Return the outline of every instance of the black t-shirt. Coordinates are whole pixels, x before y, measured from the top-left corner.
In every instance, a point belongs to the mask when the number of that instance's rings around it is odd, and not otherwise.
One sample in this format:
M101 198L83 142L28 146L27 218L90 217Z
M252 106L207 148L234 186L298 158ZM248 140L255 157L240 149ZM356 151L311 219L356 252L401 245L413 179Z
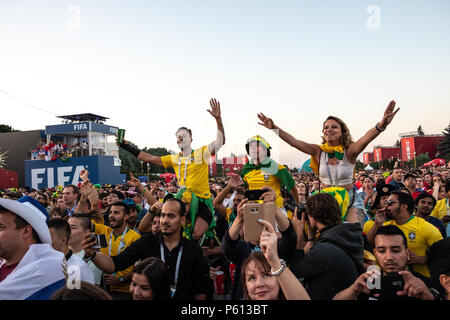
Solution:
M181 245L183 248L180 263L177 288L174 298L176 300L192 300L196 294L207 294L208 288L209 268L204 259L201 247L192 241L182 237L180 243L170 252L163 242L162 235L147 234L136 241L125 250L118 255L111 257L115 264L115 271L122 270L140 260L150 257L156 257L161 259L161 243L163 247L165 262L171 284L174 284L176 265Z

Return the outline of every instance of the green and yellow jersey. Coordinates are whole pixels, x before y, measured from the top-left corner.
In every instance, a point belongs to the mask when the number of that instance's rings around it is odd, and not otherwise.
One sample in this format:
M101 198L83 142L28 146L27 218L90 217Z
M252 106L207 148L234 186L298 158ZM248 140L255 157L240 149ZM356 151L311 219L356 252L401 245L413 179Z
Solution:
M241 172L241 177L250 190L258 190L265 186L268 186L274 190L277 196L275 203L279 208L283 207L283 199L281 195L281 188L285 185L290 192L294 186L295 188L295 182L287 168L279 164L275 161L269 158L268 158L261 163L257 165L249 163L245 164Z
M99 249L102 254L111 256L115 256L122 252L134 242L141 237L138 233L132 230L127 228L124 233L117 236L114 235L112 228L105 225L101 224L94 223L94 232L97 234L105 234L108 247L103 248ZM115 286L111 286L110 290L117 292L129 292L129 283L125 283L124 285ZM134 266L132 265L127 268L127 269L119 271L114 275L117 277L124 276L132 271Z

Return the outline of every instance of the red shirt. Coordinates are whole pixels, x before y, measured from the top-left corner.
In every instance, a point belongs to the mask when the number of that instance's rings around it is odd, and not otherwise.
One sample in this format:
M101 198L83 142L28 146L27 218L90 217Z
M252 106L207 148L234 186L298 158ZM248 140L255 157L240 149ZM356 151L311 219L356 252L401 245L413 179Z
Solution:
M18 263L15 264L7 266L8 265L4 264L0 267L0 282L1 282L17 267Z

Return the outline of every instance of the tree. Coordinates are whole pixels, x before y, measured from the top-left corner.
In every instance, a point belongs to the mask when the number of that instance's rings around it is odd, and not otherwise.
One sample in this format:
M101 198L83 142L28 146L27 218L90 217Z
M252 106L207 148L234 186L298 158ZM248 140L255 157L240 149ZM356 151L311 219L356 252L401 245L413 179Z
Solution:
M417 130L417 134L420 136L424 136L425 134L421 126L420 124Z
M119 157L122 162L121 168L120 170L122 174L128 174L132 171L135 176L142 175L147 175L147 173L162 173L166 172L165 168L158 166L151 165L147 163L143 162L141 167L141 162L137 158L127 151L126 151L119 147ZM149 153L156 156L163 156L171 154L171 152L165 148L161 147L153 148L148 148L146 147L140 151ZM133 142L128 141L129 144L137 147ZM166 171L174 173L172 168L170 168Z
M0 124L0 133L9 132L17 132L20 130L16 130L11 127L11 126L3 124Z
M401 141L400 140L396 140L395 145L397 147L401 147Z
M438 148L439 152L441 157L447 159L445 160L450 160L450 124L443 130L444 138L439 144L437 148Z

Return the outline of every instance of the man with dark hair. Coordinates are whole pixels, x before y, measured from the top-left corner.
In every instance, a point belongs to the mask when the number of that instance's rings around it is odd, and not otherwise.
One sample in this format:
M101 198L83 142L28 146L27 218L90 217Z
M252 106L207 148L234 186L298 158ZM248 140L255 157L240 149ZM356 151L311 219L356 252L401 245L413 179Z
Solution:
M384 225L394 225L400 228L404 233L408 241L408 247L410 250L408 264L412 265L414 271L418 272L427 277L430 276L426 263L426 250L435 242L443 238L438 229L428 222L421 218L413 215L415 205L414 200L410 194L397 190L393 190L386 202L386 208L378 210L375 217L374 224L367 235L370 244L374 246L374 241L377 230ZM390 217L393 219L386 222L386 217Z
M216 119L217 129L217 136L216 140L206 146L193 150L192 147L192 131L185 127L181 127L176 132L177 144L180 149L180 153L161 157L152 155L146 152L142 152L138 149L125 141L118 143L121 148L128 151L140 160L148 163L166 168L173 168L177 177L178 183L181 187L176 196L179 200L184 197L190 204L191 211L190 215L191 219L190 227L185 230L189 238L199 242L206 232L210 238L215 225L214 212L208 178L209 173L208 168L210 157L216 155L219 150L225 143L225 137L221 114L220 103L215 99L210 99L211 110L206 110Z
M325 193L319 193L308 198L306 205L306 220L308 224L308 229L313 234L313 238L305 239L307 243L303 249L297 249L295 253L292 270L297 277L303 280L306 289L312 300L330 300L339 292L350 286L363 271L363 254L364 250L361 225L357 223L342 223L341 211L338 202L332 195ZM302 232L298 237L304 237Z
M445 300L450 300L450 238L446 238L433 244L430 248L427 253L427 259L432 281L433 281L437 288L440 292L442 296Z
M404 178L404 181L405 189L409 191L413 198L414 199L416 199L418 195L420 195L422 192L416 189L417 182L416 177L416 176L410 173L407 173Z
M57 290L65 285L66 281L63 271L63 265L64 255L51 247L52 240L47 225L48 213L33 197L25 196L16 201L5 199L0 199L0 256L3 260L0 264L0 300L46 300Z
M56 250L61 252L65 255L65 259L69 268L68 269L68 276L72 277L75 275L80 275L79 281L83 281L94 284L94 274L88 266L83 260L73 253L72 249L69 249L68 244L71 234L71 229L69 223L65 220L58 218L47 220L47 224L52 238L52 247Z
M107 199L107 206L108 206L106 211L103 215L104 221L105 226L110 226L109 217L111 211L111 207L112 205L125 199L125 197L123 193L119 191L115 190L113 190L108 194Z
M111 205L111 209L109 217L110 225L108 226L101 224L93 223L93 231L97 234L103 234L105 235L108 246L100 249L102 255L113 257L122 252L141 237L139 234L128 227L127 221L129 217L129 207L123 202L117 202ZM114 299L123 300L131 299L129 292L129 286L131 281L133 265L131 264L124 266L113 273L104 274L104 283L107 291ZM85 255L87 254L84 259L87 263L89 255L85 249ZM89 233L84 235L85 237L90 235Z
M370 297L382 300L402 300L409 299L434 300L435 296L432 291L430 280L417 272L409 272L407 263L410 249L407 246L407 240L402 230L395 226L391 225L381 227L376 231L375 240L374 253L381 271L376 267L372 267L364 273L360 275L350 287L338 293L333 300L354 300L358 299L363 300ZM404 285L396 292L392 292L386 287L387 283L380 277L388 275L392 277L397 276L396 281L400 280L399 275L403 279ZM371 291L371 289L379 289L376 291Z
M447 238L446 230L445 226L442 221L430 215L436 205L436 199L431 195L427 193L420 193L415 200L416 210L416 216L422 218L428 222L434 225L442 234L443 238Z
M403 183L403 170L400 168L394 168L392 174L392 179L389 184L391 184L395 189L396 190L404 189L405 187L405 185Z
M185 204L180 200L176 198L168 198L163 205L161 215L161 235L156 235L150 234L137 240L129 247L116 256L110 256L103 254L98 254L92 247L95 243L86 235L83 240L83 248L88 256L98 267L106 272L114 272L149 257L158 257L165 263L169 274L173 299L180 300L191 300L193 299L204 300L208 289L208 276L209 270L208 266L203 258L202 250L197 243L182 237L182 226L186 218L186 213Z
M78 203L80 192L78 187L74 185L68 185L66 186L65 186L62 193L62 197L66 206L68 207L66 213L69 217L74 213Z
M91 218L89 214L79 214L75 213L67 220L70 226L71 232L69 240L69 247L73 254L78 256L79 258L83 259L85 255L84 251L82 248L82 239L85 234L90 234L91 230ZM101 285L102 271L98 269L92 261L88 261L87 264L92 271L94 275L94 280L95 284L99 286Z

